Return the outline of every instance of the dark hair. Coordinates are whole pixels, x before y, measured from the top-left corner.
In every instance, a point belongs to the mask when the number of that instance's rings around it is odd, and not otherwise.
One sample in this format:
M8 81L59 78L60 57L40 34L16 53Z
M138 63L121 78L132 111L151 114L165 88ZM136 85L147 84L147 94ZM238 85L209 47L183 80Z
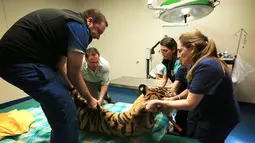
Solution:
M93 19L93 23L96 24L101 24L101 22L104 22L106 26L107 27L108 27L108 23L105 17L100 11L101 10L95 9L89 9L83 12L84 14L87 18L92 17Z
M89 56L93 56L97 55L100 56L100 54L96 48L95 47L91 47L87 49L86 52L85 57L88 58Z
M177 43L173 38L169 37L167 37L163 38L160 42L160 45L163 46L164 46L171 50L175 50L174 55L173 53L173 58L175 58L176 60L177 56Z

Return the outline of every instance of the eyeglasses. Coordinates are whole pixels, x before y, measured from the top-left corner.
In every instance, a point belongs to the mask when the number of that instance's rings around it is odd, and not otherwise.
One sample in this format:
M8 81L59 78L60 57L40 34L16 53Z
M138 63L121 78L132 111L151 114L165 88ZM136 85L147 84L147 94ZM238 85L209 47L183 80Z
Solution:
M170 50L164 49L160 49L158 52L162 54L165 53L166 53Z

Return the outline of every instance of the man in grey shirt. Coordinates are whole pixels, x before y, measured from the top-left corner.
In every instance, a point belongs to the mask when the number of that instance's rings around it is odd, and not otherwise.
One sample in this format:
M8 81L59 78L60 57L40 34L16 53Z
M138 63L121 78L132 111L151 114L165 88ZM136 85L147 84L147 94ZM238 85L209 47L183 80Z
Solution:
M113 102L110 97L107 93L109 82L109 64L107 60L100 56L100 54L96 48L92 47L93 48L88 48L83 61L82 66L82 75L91 94L94 98L98 99L98 103L100 104L104 103L104 99L109 103L113 103ZM98 91L100 91L100 95L98 95Z

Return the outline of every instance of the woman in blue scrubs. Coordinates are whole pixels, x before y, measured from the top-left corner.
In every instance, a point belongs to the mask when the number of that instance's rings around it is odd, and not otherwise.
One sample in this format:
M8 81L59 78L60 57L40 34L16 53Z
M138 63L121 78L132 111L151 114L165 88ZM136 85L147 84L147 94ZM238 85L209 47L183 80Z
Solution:
M187 121L187 137L193 138L206 143L223 143L229 134L240 121L240 113L238 104L234 94L232 83L230 70L225 63L217 57L217 50L214 41L210 38L208 38L199 31L197 29L196 31L188 32L181 35L178 42L178 53L182 63L182 65L187 65L191 64L193 66L188 71L187 75L188 85L188 95L186 99L167 101L153 100L146 103L146 110L151 111L166 111L173 108L180 110L190 110Z

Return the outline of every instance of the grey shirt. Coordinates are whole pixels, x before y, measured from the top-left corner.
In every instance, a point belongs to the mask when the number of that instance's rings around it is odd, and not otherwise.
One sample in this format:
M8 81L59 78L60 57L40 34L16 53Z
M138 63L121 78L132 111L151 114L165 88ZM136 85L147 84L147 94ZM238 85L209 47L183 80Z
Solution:
M84 60L83 58L82 69L82 75L84 80L91 82L100 82L102 86L103 85L109 85L109 64L107 60L100 56L99 61L99 68L95 70L95 71L88 67L87 63L84 57Z

